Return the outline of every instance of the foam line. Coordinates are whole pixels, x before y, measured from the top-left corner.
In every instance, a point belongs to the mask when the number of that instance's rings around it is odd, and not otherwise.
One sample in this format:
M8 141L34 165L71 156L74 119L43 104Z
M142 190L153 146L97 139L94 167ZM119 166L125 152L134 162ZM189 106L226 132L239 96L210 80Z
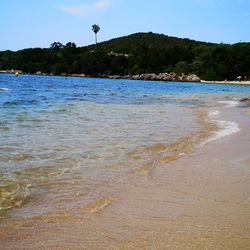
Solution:
M226 121L214 119L212 118L220 114L220 111L216 110L212 110L208 112L208 117L216 123L219 129L218 131L214 132L215 133L204 142L206 143L211 142L222 138L229 135L236 133L240 131L239 124L235 122L230 121Z
M208 138L206 142L211 142L222 138L229 135L236 133L240 131L239 124L235 122L230 121L226 121L218 120L216 122L219 128L220 129L213 134L210 138Z
M9 89L7 88L0 88L0 91L9 91Z
M225 106L228 107L228 108L237 106L239 103L238 101L234 100L229 100L225 101L219 101L219 103L227 105Z

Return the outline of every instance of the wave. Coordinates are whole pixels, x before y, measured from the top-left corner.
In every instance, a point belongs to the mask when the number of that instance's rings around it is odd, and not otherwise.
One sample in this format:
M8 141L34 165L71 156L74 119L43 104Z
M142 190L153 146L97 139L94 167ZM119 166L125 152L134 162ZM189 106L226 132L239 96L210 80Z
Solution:
M0 92L6 91L10 91L9 90L8 88L0 88Z
M0 121L0 130L5 131L11 130L10 129L9 122L7 121Z
M135 174L138 173L145 175L149 175L156 166L162 163L164 164L172 162L177 160L186 155L191 153L213 134L213 132L217 130L217 126L214 122L210 120L208 113L204 110L199 110L197 113L197 121L200 125L200 129L197 131L193 131L192 133L173 142L168 144L161 143L157 143L152 145L136 148L135 150L128 152L127 156L137 162L139 166L134 172ZM213 113L217 115L217 112Z
M30 185L22 183L16 180L0 176L0 183L1 181L0 188L0 210L3 210L15 207L20 207L24 202L28 196L29 194L29 189Z
M228 100L224 101L220 101L217 103L223 104L227 105L225 106L229 108L237 106L239 103L239 101L233 100Z
M220 111L218 110L211 110L208 112L208 116L210 119L214 116L216 116L220 114Z
M134 173L138 173L150 175L151 171L160 163L167 163L175 161L184 156L191 153L196 149L203 146L208 143L222 138L238 132L240 131L239 124L233 121L229 121L219 120L218 117L221 112L218 110L200 110L197 114L197 118L198 122L201 126L199 131L195 131L191 134L185 137L183 137L174 142L170 144L158 143L148 146L138 148L132 151L127 154L130 158L138 162L140 166ZM227 102L227 105L236 105L236 102Z
M240 128L238 123L231 121L227 121L215 119L220 113L220 111L218 110L210 110L208 113L208 117L214 122L217 124L218 130L214 132L212 136L211 136L204 142L202 143L205 144L214 141L238 132L240 131ZM234 101L222 101L219 103L223 103L227 105L227 107L232 107L238 105L238 102Z
M1 173L0 174L0 210L4 210L9 209L15 207L19 207L23 205L32 194L35 187L39 189L45 186L54 185L56 180L71 174L71 169L68 164L60 167L55 164L51 164L51 166L47 166L31 167L25 169L19 170L14 171L12 174L7 176ZM16 156L15 160L20 162L34 159L29 155ZM0 161L4 161L9 160L7 157L0 157Z
M3 103L3 106L6 107L14 107L22 105L36 105L40 102L38 101L33 99L31 100L19 100L7 101Z
M218 124L219 130L219 131L214 132L214 133L211 137L206 140L206 143L214 141L230 135L231 135L240 131L239 124L235 122L229 121L225 121L219 120L215 122Z

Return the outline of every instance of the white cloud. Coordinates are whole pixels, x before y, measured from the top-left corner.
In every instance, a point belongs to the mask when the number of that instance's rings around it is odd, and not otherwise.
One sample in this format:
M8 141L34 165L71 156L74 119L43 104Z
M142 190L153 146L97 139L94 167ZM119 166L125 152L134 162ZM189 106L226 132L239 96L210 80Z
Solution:
M108 0L101 0L88 4L74 5L68 6L64 6L58 7L65 13L77 16L86 16L90 14L92 14L104 9L108 8L111 4Z

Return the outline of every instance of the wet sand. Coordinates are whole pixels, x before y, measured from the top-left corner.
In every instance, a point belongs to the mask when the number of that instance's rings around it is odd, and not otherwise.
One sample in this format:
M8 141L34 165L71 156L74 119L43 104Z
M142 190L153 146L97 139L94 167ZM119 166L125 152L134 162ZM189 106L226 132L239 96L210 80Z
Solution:
M143 173L135 173L128 178L120 179L114 187L114 192L86 207L74 209L69 208L55 213L30 217L26 215L26 220L18 219L7 221L3 218L0 228L0 235L1 249L250 249L250 136L249 127L250 117L244 114L245 110L237 111L228 110L223 113L223 119L239 122L241 131L237 133L209 143L180 159L166 162L157 160L149 170Z

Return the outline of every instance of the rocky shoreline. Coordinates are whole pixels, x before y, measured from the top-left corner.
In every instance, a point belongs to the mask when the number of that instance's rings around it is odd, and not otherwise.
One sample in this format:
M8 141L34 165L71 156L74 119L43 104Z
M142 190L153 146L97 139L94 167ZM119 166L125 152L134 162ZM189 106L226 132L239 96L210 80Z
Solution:
M201 80L197 75L193 74L186 75L184 74L179 75L174 72L168 73L161 73L157 74L153 73L148 73L132 75L123 75L125 76L119 75L111 75L101 74L95 75L75 74L69 74L65 73L57 74L47 74L39 71L32 75L56 76L73 77L84 77L89 78L93 77L99 78L118 79L139 80L145 80L158 81L172 81L193 82L200 82ZM15 74L27 74L25 73L24 73L20 70L9 70L3 71L3 69L0 73Z
M108 78L113 79L121 79L138 80L142 80L161 81L174 81L193 82L200 82L201 80L197 75L193 74L185 75L186 74L177 75L176 73L172 72L170 73L161 73L157 74L153 73L149 73L133 75L128 75L122 76L118 75L108 76Z

